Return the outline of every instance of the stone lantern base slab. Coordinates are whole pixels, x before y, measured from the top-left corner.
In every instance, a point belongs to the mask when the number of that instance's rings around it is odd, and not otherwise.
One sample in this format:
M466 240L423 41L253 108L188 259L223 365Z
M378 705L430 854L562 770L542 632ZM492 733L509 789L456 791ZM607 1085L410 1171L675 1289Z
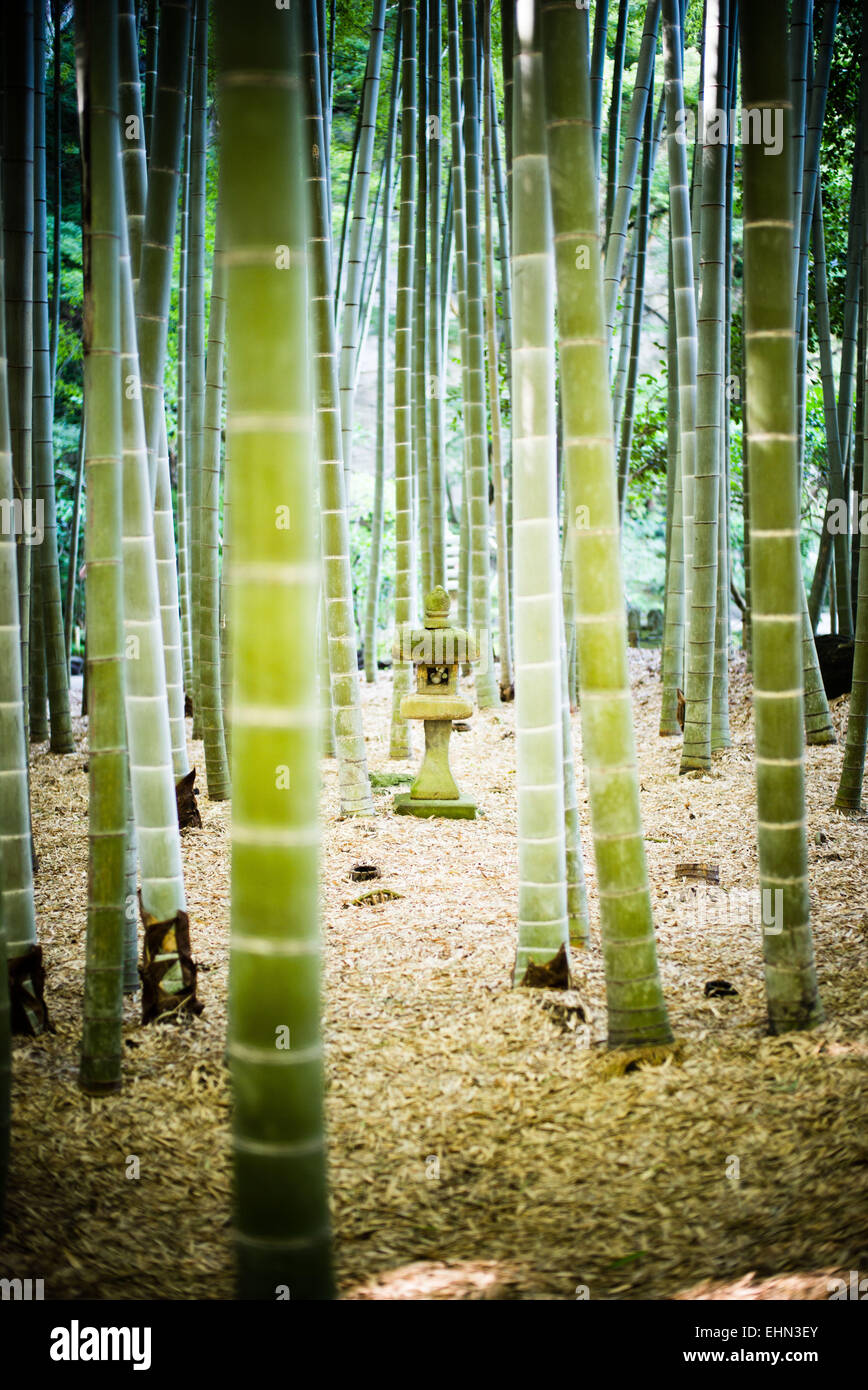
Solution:
M449 799L413 798L408 792L394 796L393 807L396 814L409 814L424 818L434 816L472 819L476 817L476 803L468 796L463 794L456 798Z

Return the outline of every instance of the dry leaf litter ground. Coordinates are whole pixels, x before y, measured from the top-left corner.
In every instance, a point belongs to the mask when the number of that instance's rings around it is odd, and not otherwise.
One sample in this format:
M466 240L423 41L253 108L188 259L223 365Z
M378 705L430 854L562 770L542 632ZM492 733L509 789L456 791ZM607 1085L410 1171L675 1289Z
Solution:
M329 1145L337 1269L342 1296L357 1299L573 1298L582 1284L593 1298L827 1298L829 1277L868 1268L868 1135L866 1131L868 818L842 819L831 811L841 748L808 750L809 837L817 966L828 1021L812 1033L767 1037L759 931L732 891L754 889L757 874L749 685L739 658L732 669L732 749L715 756L711 775L678 779L679 741L658 739L659 656L634 651L632 661L644 815L662 975L679 1050L663 1065L624 1070L605 1049L605 1007L591 863L592 948L574 956L575 993L511 989L517 899L514 706L475 715L470 731L453 735L453 763L460 785L479 800L480 820L420 821L391 813L392 788L377 792L373 819L340 818L334 762L324 766L323 863ZM88 1099L77 1090L87 877L87 785L84 725L77 721L78 754L59 759L35 748L32 773L39 918L55 1034L15 1044L12 1172L0 1274L44 1278L48 1298L231 1298L229 1094L223 1058L227 980L229 807L199 796L204 828L183 834L183 850L204 1015L192 1024L139 1027L137 1002L126 1002L123 1092L109 1099ZM388 759L389 682L364 691L369 767L384 774L404 769ZM678 881L675 866L688 861L720 865L720 889ZM381 886L402 895L373 906L353 906L361 891ZM359 861L380 867L380 881L357 886L348 876ZM703 985L722 977L738 995L706 999ZM580 792L586 852L590 846L586 799ZM833 711L840 732L846 717L846 698Z

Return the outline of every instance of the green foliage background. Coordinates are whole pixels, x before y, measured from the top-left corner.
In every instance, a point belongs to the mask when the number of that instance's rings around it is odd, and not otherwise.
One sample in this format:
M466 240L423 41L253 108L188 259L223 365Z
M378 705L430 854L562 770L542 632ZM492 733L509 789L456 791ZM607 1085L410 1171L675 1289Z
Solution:
M75 85L72 6L66 7L60 54L61 89L60 132L62 205L60 311L54 437L62 579L67 568L82 401L81 177ZM664 583L667 405L664 371L644 371L638 384L624 548L628 604L644 609L662 604ZM859 75L859 17L856 7L841 7L823 145L823 186L832 333L842 330L848 218L854 154ZM343 222L352 147L367 58L371 0L338 0L335 13L334 94L331 159L336 256ZM816 346L812 330L803 501L803 550L806 578L810 583L824 506L827 468ZM446 386L446 448L450 528L455 546L461 490L462 451L457 326L451 323ZM373 493L371 474L355 474L352 487L353 579L358 612L362 609L367 578ZM665 276L668 251L668 196L666 151L660 151L652 185L649 278ZM731 525L734 581L742 588L741 406L734 400L731 415ZM387 6L387 28L375 143L371 204L385 147L397 4ZM392 488L387 484L380 613L381 655L386 656L393 593L394 509ZM686 25L685 94L694 107L698 97L702 2L690 0ZM176 246L166 382L170 440L174 441L177 376L178 250ZM741 374L740 312L742 271L737 170L733 256L733 374ZM211 145L208 168L206 254L212 255L217 191L217 129L211 73ZM632 6L628 22L623 101L629 103L644 18L644 6ZM52 108L54 55L49 44L47 135L49 213L54 205L54 159L58 135ZM665 325L647 306L643 334L665 364ZM500 11L495 3L492 24L495 81L502 110ZM444 38L442 75L444 99L444 193L448 172L448 73ZM505 363L501 361L501 404L505 429L510 425ZM608 56L604 84L604 161L606 153L605 117L610 96L612 63ZM374 439L362 429L358 441L359 456L373 455ZM615 36L617 5L610 5L608 42L610 55ZM662 60L658 58L655 80L655 104L662 95ZM370 332L377 333L379 311L375 305ZM76 622L83 622L83 596L79 596ZM49 215L49 246L53 246L54 220Z

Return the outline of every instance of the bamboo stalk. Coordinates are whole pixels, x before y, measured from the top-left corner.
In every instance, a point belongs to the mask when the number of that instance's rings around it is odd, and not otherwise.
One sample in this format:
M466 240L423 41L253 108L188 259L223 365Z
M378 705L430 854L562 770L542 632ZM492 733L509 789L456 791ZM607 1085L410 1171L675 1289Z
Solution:
M858 591L856 615L853 678L842 767L834 804L836 809L846 811L861 810L866 749L868 745L868 557L868 528L860 524L859 537ZM863 407L860 422L862 430L861 438L854 441L854 455L858 443L861 453L860 519L868 509L868 432L864 407L865 355L864 350L860 356ZM863 124L868 116L868 87L863 66L860 96L860 113ZM862 211L862 266L868 266L868 219ZM868 187L868 148L863 143L860 154L862 188ZM863 64L868 44L868 36L863 30L862 41ZM864 333L867 305L863 298L861 324Z
M487 438L485 397L480 217L480 172L477 38L473 0L462 0L465 197L467 351L468 355L468 392L465 419L470 489L471 614L477 637L479 660L474 672L477 701L480 708L495 707L501 702L492 661L490 590Z
M412 504L412 429L411 408L412 316L414 263L412 239L415 213L417 140L416 45L417 17L415 0L401 0L400 18L402 33L401 193L397 257L397 284L395 318L394 413L396 552L395 592L395 626L413 622L416 609L415 584L414 527ZM401 700L412 688L412 667L410 662L393 663L393 696L390 739L390 758L406 759L412 755L412 744L408 722L400 713Z
M317 28L310 13L304 19L306 88L308 96L307 121L310 129L307 177L311 218L309 247L311 304L316 346L315 395L319 453L319 481L323 575L334 734L338 758L342 815L368 815L373 813L373 800L367 768L357 662L357 634L353 607L349 532L345 486L347 474L342 457L342 425L332 293L327 194L324 171L315 153L323 147L322 121L316 72L319 65Z
M793 181L789 145L785 139L782 155L768 157L760 143L746 142L742 150L744 182L745 317L751 494L752 637L753 641L759 872L760 886L775 904L774 921L764 912L763 949L770 1028L775 1033L813 1026L823 1018L813 966L806 850L801 660L799 633L804 589L800 579L798 442L796 430L795 326L792 314ZM740 15L743 101L746 109L783 108L784 131L789 132L789 84L785 0L768 0L763 7L744 6Z
M654 60L660 11L660 0L648 0L637 69L628 118L623 152L617 174L617 189L607 221L604 278L607 327L611 338L614 327L617 296L626 248L628 221L636 177L647 103L652 92Z
M373 147L380 80L385 19L385 0L372 0L369 52L362 101L357 165L353 189L352 217L348 245L347 280L342 309L339 369L343 467L349 488L353 443L354 393L353 385L356 357L359 350L359 336L363 262L362 257L363 241L366 223Z
M429 273L427 364L429 407L429 465L432 587L446 585L445 415L445 389L440 287L441 279L441 215L442 147L441 110L442 20L441 0L428 0L428 33L427 134L428 174L427 186Z
M230 0L219 0L215 7L228 314L227 431L231 444L232 519L233 786L231 940L228 1056L233 1096L234 1233L239 1297L251 1299L327 1299L333 1297L323 1112L323 1063L321 1039L317 708L316 637L320 572L314 526L314 428L308 319L303 95L295 64L302 47L300 5L287 12L268 5L249 10ZM285 506L292 524L278 525Z
M517 775L519 892L518 935L513 982L521 984L530 961L543 965L569 948L566 879L563 704L561 662L562 624L557 527L554 321L551 213L546 155L542 66L538 7L520 5L517 14L517 44L514 66L513 195L513 300L515 308L513 359L516 407L514 426L515 496L516 771Z
M693 517L692 576L685 677L686 709L680 773L711 769L712 698L719 553L721 437L721 405L723 397L723 362L722 341L725 171L725 147L716 139L713 124L717 113L726 110L727 74L728 0L708 0L706 11L706 62L703 98L706 125L702 136L699 300L697 318L696 452L693 479Z
M33 479L35 496L42 511L42 539L33 560L39 569L38 583L42 653L50 714L50 752L62 754L74 752L69 696L68 665L65 658L64 634L57 536L57 522L54 468L53 407L53 380L49 316L45 126L45 12L41 3L35 9L34 50L35 86L33 320Z
M428 321L428 273L427 268L428 210L427 106L428 0L418 0L418 56L417 71L418 93L417 142L417 191L414 245L415 266L414 279L414 327L412 345L413 435L413 458L418 545L420 596L424 609L424 597L433 587L433 563L431 511L432 505L428 418L429 381L427 369Z
M507 518L507 483L504 464L497 343L495 276L493 241L493 206L492 151L493 113L492 108L493 76L491 58L490 3L486 4L483 34L485 103L484 108L484 141L485 263L486 279L485 316L489 410L491 426L491 448L497 558L499 677L501 698L508 700L512 697L514 683L510 618L511 594Z
M164 401L163 382L166 358L169 302L187 85L186 81L191 25L191 0L164 0L161 10L154 105L149 151L149 174L136 305L138 342L152 498L156 494L158 458L164 424Z
M41 952L37 944L33 884L27 750L20 645L16 533L13 525L15 490L12 462L8 374L6 315L0 311L0 505L4 521L0 529L0 860L3 872L0 881L0 936L5 957L0 964L0 1157L9 1137L2 1134L4 1123L8 1129L8 1048L9 1006L7 976L7 963L32 954L41 969ZM0 193L0 306L5 303L6 268L5 249L5 176Z
M583 746L599 898L611 1046L660 1046L672 1040L659 979L641 814L630 692L621 565L604 288L600 259L600 227L591 115L588 12L545 0L542 7L544 84L554 225L565 466L572 514L570 527L576 586L576 612ZM576 247L588 248L587 269L577 267Z
M121 205L118 123L117 0L78 0L76 46L82 95L83 216L85 281L84 352L87 515L85 545L89 739L89 868L84 1013L79 1082L84 1090L97 1094L121 1088L127 763L124 711L123 630L121 341L119 236Z
M190 620L192 655L193 737L196 741L204 736L201 684L201 634L202 508L206 348L205 289L206 277L205 248L207 142L206 102L207 96L207 0L195 0L195 13L192 34L192 77L188 245L188 318L186 339L188 396L188 470L190 573Z
M376 459L375 492L373 509L365 624L364 655L366 680L371 684L377 679L377 620L380 590L386 456L387 347L390 308L389 295L393 166L397 129L397 102L401 55L401 27L398 19L395 32L391 104L395 116L389 125L383 170L383 177L387 192L382 219L382 243L380 255Z
M230 794L229 771L225 744L220 667L219 622L219 512L225 328L226 324L225 269L222 242L222 210L218 199L215 221L214 262L211 289L201 453L199 637L199 700L201 708L208 796L213 801L225 800ZM207 37L207 16L204 23Z
M609 110L605 210L606 245L610 234L618 183L618 168L620 148L621 108L627 21L629 10L629 0L619 0L618 16L612 65L612 84Z
M27 0L8 8L4 17L5 105L3 144L5 271L5 300L9 421L15 496L21 506L23 521L16 534L20 648L25 744L29 741L30 599L32 560L30 538L26 533L26 521L35 522L32 467L33 365L34 137L34 0Z

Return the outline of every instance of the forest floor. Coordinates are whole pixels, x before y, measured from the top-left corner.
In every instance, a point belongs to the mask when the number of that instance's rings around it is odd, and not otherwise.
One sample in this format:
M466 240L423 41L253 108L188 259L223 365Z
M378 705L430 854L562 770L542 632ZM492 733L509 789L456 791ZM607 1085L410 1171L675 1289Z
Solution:
M334 763L324 765L323 846L329 1149L337 1273L342 1297L355 1299L594 1298L827 1298L830 1278L868 1269L868 817L842 819L831 811L842 751L838 748L808 749L809 846L817 968L827 1021L811 1033L767 1036L759 925L744 896L757 882L750 690L740 657L732 663L732 748L715 756L711 775L678 779L679 740L659 739L659 654L634 651L631 655L644 814L663 983L678 1048L664 1064L630 1070L605 1049L606 1018L586 798L580 790L591 903L592 947L573 956L574 992L512 989L517 893L514 706L474 715L469 731L453 736L453 766L462 789L477 796L478 821L421 821L392 814L392 788L377 792L374 818L340 818ZM137 1000L126 1002L124 1091L112 1098L90 1099L78 1090L87 877L87 783L84 726L77 720L78 753L59 759L35 747L32 768L38 907L54 1033L15 1046L12 1169L0 1275L44 1278L46 1298L232 1298L228 1089L223 1057L228 964L229 806L199 798L204 827L183 833L186 878L204 1014L195 1022L140 1028ZM389 681L363 691L370 768L388 774ZM720 889L683 883L675 866L693 861L719 866ZM388 887L401 896L372 906L352 902L368 887ZM380 867L379 883L356 885L348 876L359 861ZM706 998L704 986L712 978L730 981L737 995ZM846 718L846 697L833 710L840 731ZM198 744L190 749L201 774L205 763Z

